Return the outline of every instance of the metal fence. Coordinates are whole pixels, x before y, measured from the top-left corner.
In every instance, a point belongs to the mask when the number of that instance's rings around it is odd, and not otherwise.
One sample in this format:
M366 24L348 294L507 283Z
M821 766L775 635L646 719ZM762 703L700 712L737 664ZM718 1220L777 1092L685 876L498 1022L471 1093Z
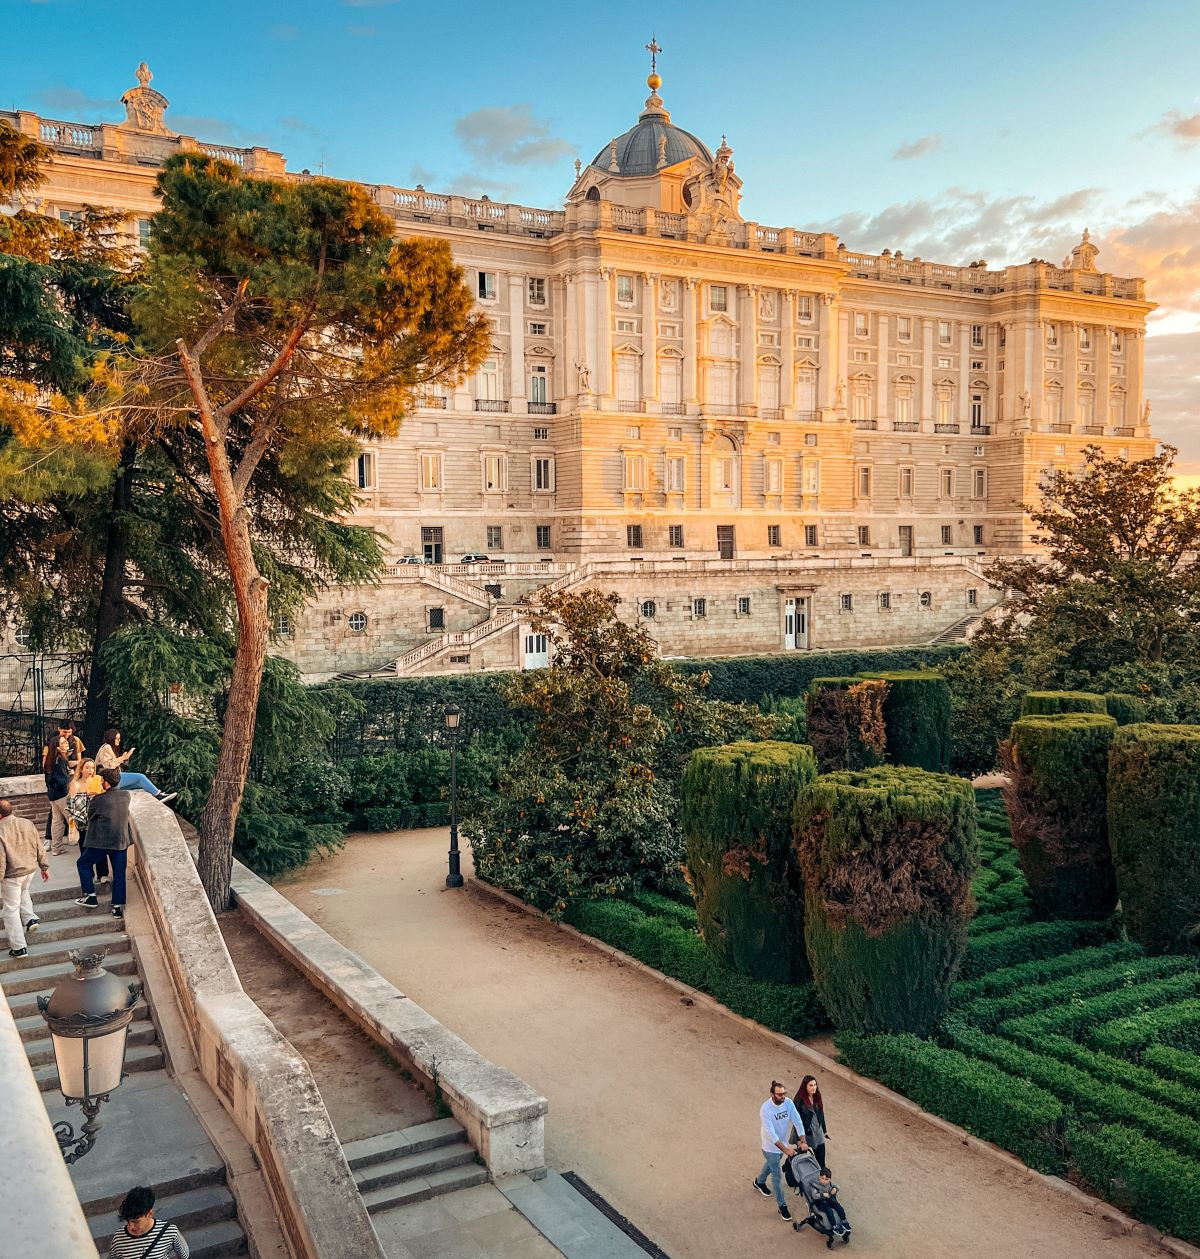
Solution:
M6 775L35 772L40 768L40 755L48 730L53 729L56 720L65 716L78 717L86 692L87 658L83 655L31 653L0 654L0 774Z

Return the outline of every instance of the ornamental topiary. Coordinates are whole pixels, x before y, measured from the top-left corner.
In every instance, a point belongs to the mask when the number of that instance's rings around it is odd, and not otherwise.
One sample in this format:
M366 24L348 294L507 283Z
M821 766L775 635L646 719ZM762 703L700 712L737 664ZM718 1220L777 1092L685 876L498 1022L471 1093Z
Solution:
M1108 815L1109 837L1124 920L1129 936L1154 954L1200 948L1200 726L1171 726L1146 723L1120 727L1113 737L1108 770Z
M949 766L951 751L951 694L949 686L941 674L927 670L863 672L861 677L888 683L888 693L883 707L888 758L893 763L913 766L935 772L944 772Z
M1052 715L1070 712L1089 712L1105 714L1107 710L1104 695L1073 691L1031 691L1024 696L1021 709L1021 716Z
M969 888L978 866L975 804L971 787L965 780L906 767L882 767L859 772L841 772L819 777L802 790L795 806L794 839L805 896L805 935L814 983L836 1027L862 1033L905 1032L927 1035L941 1018L964 950L973 906Z
M846 769L857 770L882 764L886 747L886 728L882 709L887 695L887 683L852 677L828 676L813 678L806 695L806 733L821 772Z
M803 895L791 840L791 818L798 791L816 776L816 759L808 745L784 742L743 742L695 750L688 761L681 782L681 816L686 845L686 862L696 901L697 922L704 942L718 961L744 974L783 983L800 983L809 979L803 934Z
M1123 693L1106 693L1104 697L1107 713L1116 720L1118 725L1122 726L1146 721L1147 717L1147 703L1141 696Z
M1116 883L1108 840L1106 803L1108 755L1117 725L1112 717L1090 712L1070 712L1052 716L1025 716L1013 724L1009 739L1001 747L1001 762L1009 778L1003 789L1013 839L1035 911L1041 918L1106 919L1116 906Z

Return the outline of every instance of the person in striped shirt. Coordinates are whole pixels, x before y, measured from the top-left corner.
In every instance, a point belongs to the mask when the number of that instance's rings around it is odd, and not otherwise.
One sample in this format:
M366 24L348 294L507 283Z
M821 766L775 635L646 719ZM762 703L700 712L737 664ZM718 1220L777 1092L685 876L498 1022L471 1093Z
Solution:
M135 1186L127 1194L117 1212L124 1225L113 1237L108 1253L108 1259L189 1259L190 1250L178 1228L172 1223L156 1221L154 1210L155 1192L148 1186Z

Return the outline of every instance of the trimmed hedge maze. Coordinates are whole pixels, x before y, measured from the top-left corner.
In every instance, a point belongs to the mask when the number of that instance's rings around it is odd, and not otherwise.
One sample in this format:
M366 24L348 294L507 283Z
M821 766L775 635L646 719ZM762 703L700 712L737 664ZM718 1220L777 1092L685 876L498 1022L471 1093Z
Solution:
M1111 923L1033 920L999 792L977 792L982 870L971 885L977 904L959 980L951 991L951 1009L930 1039L892 1035L837 1035L842 1060L976 1134L1003 1146L1040 1171L1071 1175L1117 1206L1177 1237L1200 1243L1200 963L1194 956L1150 956L1137 944L1116 938Z

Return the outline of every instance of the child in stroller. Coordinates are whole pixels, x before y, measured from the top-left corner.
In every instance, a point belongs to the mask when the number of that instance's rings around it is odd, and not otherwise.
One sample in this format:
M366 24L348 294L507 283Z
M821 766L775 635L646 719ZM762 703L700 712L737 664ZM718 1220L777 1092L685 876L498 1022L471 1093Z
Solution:
M805 1147L785 1163L785 1179L805 1201L808 1209L807 1219L793 1221L793 1228L799 1233L807 1224L826 1239L827 1248L831 1249L839 1236L846 1245L850 1239L851 1227L838 1200L827 1169L822 1169L814 1153Z

